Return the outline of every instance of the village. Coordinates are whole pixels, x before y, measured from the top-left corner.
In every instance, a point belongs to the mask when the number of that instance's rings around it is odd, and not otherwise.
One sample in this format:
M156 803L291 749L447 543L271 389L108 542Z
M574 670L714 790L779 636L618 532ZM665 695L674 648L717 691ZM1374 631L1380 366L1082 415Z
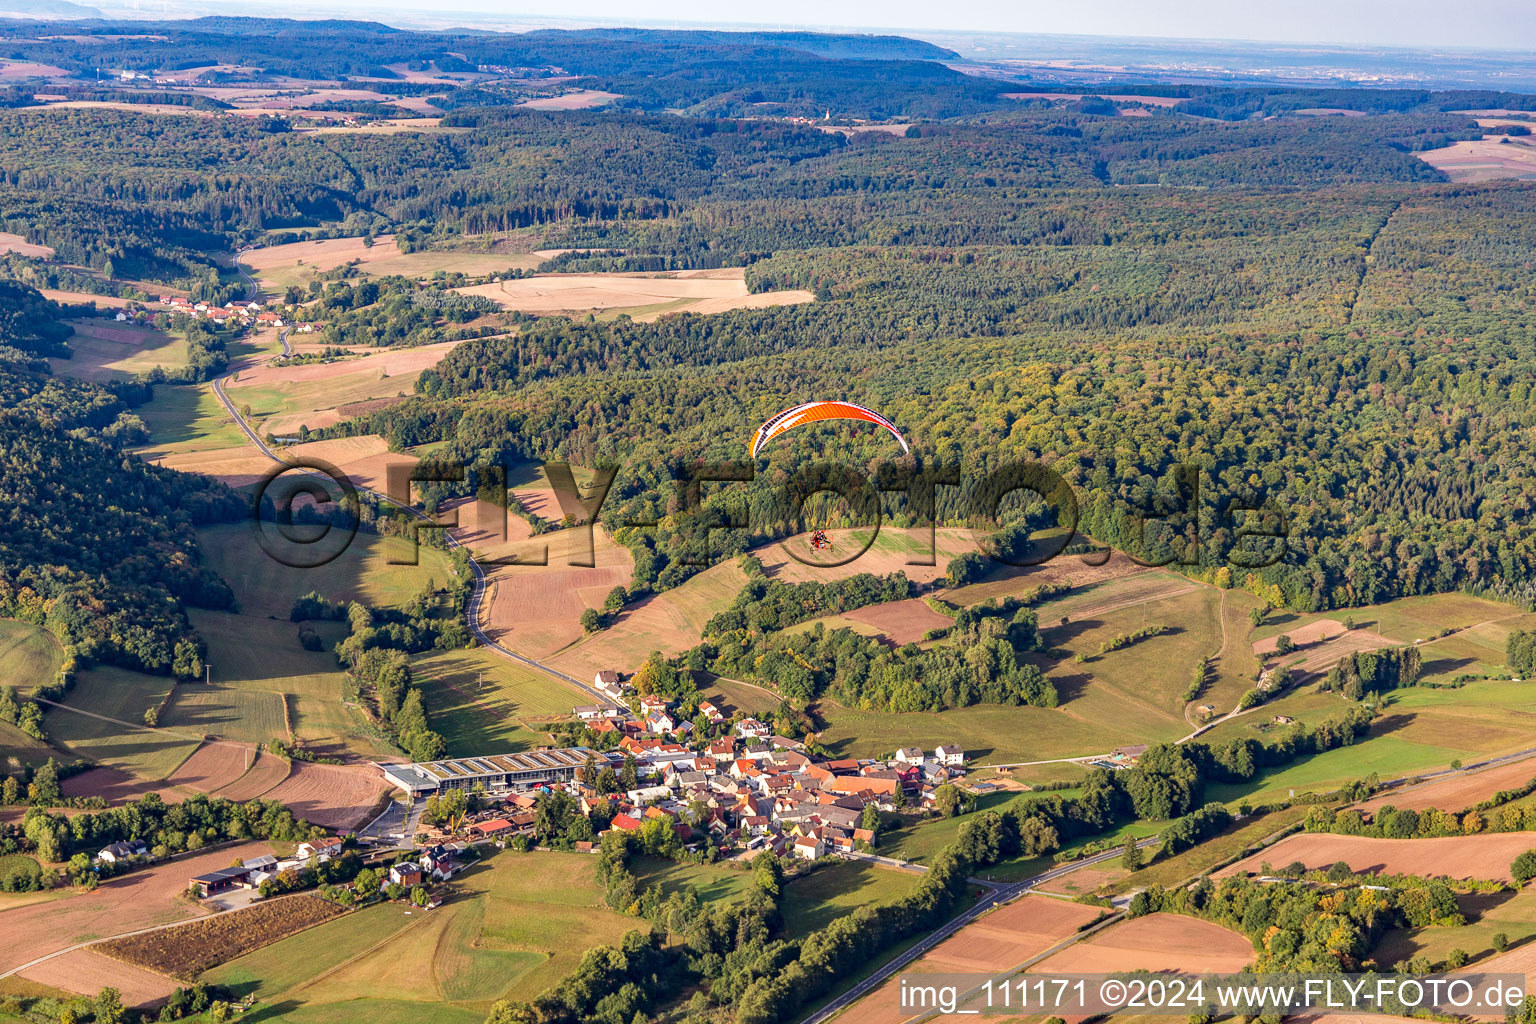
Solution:
M412 802L460 790L474 793L479 810L415 834L417 841L430 846L466 839L505 842L534 834L537 804L554 792L569 794L580 814L608 825L594 834L597 841L609 831L639 833L653 820L666 819L687 851L745 860L765 851L806 860L872 851L881 815L926 814L938 808L940 789L965 777L965 752L956 746L898 749L891 758L815 758L799 740L774 734L768 725L753 716L729 720L711 700L699 701L698 710L722 736L696 736L693 722L674 715L674 703L658 695L635 696L614 671L602 671L594 679L594 688L612 701L572 708L578 720L592 733L621 736L611 751L575 747L407 764L381 764L385 779ZM577 841L577 850L594 850L595 841Z

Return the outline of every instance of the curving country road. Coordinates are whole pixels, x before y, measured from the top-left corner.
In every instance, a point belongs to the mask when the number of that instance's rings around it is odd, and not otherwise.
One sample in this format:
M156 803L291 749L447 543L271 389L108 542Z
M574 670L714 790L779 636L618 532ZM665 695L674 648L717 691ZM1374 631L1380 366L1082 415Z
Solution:
M480 644L504 658L544 673L579 690L602 705L610 700L590 685L560 670L507 648L485 631L480 622L480 613L486 589L487 574L474 558L473 551L463 544L448 529L441 532L450 548L465 551L473 578L473 588L466 607L467 626L471 634ZM277 463L289 465L288 461L270 447L247 421L226 393L225 386L234 375L212 381L214 394L248 439L264 456ZM433 517L409 504L400 502L386 494L354 484L357 490L402 509L419 522L437 523ZM237 261L234 266L247 283L248 294L257 295L257 283ZM291 355L292 350L288 340L289 329L285 328L278 333L285 355ZM303 467L294 467L310 475L329 480L328 475Z

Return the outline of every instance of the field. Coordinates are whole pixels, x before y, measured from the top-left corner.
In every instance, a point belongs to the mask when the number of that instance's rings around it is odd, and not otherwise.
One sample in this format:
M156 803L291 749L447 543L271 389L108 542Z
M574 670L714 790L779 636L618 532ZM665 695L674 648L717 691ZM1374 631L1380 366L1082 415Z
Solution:
M94 947L97 951L125 963L189 982L206 970L342 914L343 910L334 903L306 894L269 900L245 909L216 915L184 926L117 939Z
M378 770L371 766L335 766L295 761L287 778L265 794L264 798L284 803L298 817L328 829L350 829L366 823L389 790Z
M1406 644L1429 640L1442 630L1465 630L1482 623L1500 622L1520 618L1523 612L1511 605L1459 593L1448 593L1398 599L1386 604L1357 607L1347 612L1358 628L1368 626L1394 643ZM1339 612L1305 614L1285 611L1270 614L1254 632L1255 638L1269 637L1284 633L1294 636L1305 627L1321 619L1341 617Z
M299 647L296 624L252 615L217 612L192 612L191 620L208 642L212 688L193 684L180 688L163 723L195 725L204 731L258 744L272 738L297 739L317 755L344 758L386 756L395 751L357 707L344 703L346 679L329 650L310 652ZM327 648L346 634L341 623L312 623ZM283 714L286 700L290 715Z
M50 682L62 660L63 653L59 644L52 634L41 628L18 620L0 618L0 686L14 686L24 693L34 686Z
M417 347L366 351L357 357L330 363L311 363L286 366L263 365L239 372L225 390L235 405L250 408L250 417L259 434L269 432L281 437L296 433L302 424L314 430L341 422L346 416L343 406L412 394L420 372L439 363L457 341Z
M1277 870L1296 861L1310 869L1327 868L1341 860L1347 863L1354 871L1510 881L1509 865L1515 857L1536 845L1536 833L1515 832L1441 838L1393 839L1325 834L1301 834L1289 837L1264 851L1217 872L1217 877L1259 872L1261 863L1268 862Z
M1342 625L1329 618L1309 624L1293 635L1298 650L1284 656L1273 656L1274 637L1254 643L1254 656L1263 657L1270 666L1283 666L1289 668L1299 681L1325 674L1347 655L1397 646L1395 642L1370 629L1360 628L1344 631Z
M628 550L614 543L600 526L592 526L594 568L569 565L574 558L586 559L584 528L560 531L497 549L499 558L506 547L525 560L547 559L548 565L526 564L488 567L489 591L482 603L482 623L495 640L523 653L540 659L566 647L584 636L578 619L585 608L600 608L608 593L616 586L627 585L632 577L632 560Z
M1470 761L1489 755L1526 749L1536 717L1536 692L1521 683L1493 681L1470 683L1458 689L1409 688L1385 694L1382 712L1373 723L1368 741L1305 758L1243 786L1212 786L1211 798L1227 801L1243 796L1261 800L1295 791L1326 791L1375 771L1383 779L1399 778L1446 766L1455 759ZM1350 705L1335 694L1318 694L1305 687L1202 735L1202 740L1218 745L1235 736L1262 733L1275 713L1290 716L1307 726L1338 715Z
M789 582L838 580L861 573L884 575L900 571L916 582L929 583L942 578L948 562L962 553L977 551L975 536L969 530L950 528L937 529L931 549L927 529L907 530L885 526L870 545L868 529L839 529L827 531L832 544L831 551L811 552L809 545L810 533L803 533L754 549L751 553L761 560L768 575ZM867 544L868 549L844 565L824 566L815 564L850 558ZM932 558L934 565L917 564Z
M1191 974L1236 972L1255 958L1249 939L1216 924L1183 915L1157 913L1125 921L1099 932L1035 965L1031 971L1061 974L1136 971L1175 971Z
M654 884L661 884L667 894L691 886L703 901L733 900L744 896L752 888L753 876L746 866L727 863L704 865L665 860L643 856L635 856L629 861L630 870L637 876L641 888Z
M1456 812L1469 808L1500 791L1518 789L1536 777L1536 759L1523 759L1472 773L1433 781L1407 789L1392 790L1358 805L1360 809L1373 814L1380 808L1388 805L1401 809L1422 810L1432 808Z
M785 885L780 905L787 933L792 937L802 937L863 906L877 906L902 897L916 886L921 878L919 874L860 861L835 861L824 865L807 877L792 880Z
M0 253L12 253L21 256L42 259L51 259L55 253L52 247L27 242L22 235L6 232L0 232ZM7 70L15 65L0 62L0 77L6 77Z
M1460 949L1475 958L1494 954L1491 941L1494 934L1503 932L1512 945L1536 937L1536 887L1527 887L1512 891L1460 894L1457 899L1459 908L1467 920L1467 924L1457 927L1394 928L1385 933L1373 952L1374 958L1384 967L1418 955L1425 955L1435 962L1443 961L1453 949Z
M204 743L167 780L173 785L183 786L198 792L212 793L240 780L256 757L253 748L235 744L214 741Z
M1443 148L1421 151L1415 155L1431 166L1445 173L1455 182L1480 182L1507 179L1536 180L1536 148L1522 141L1503 136L1485 136L1482 140L1460 141Z
M19 975L30 981L86 996L94 996L104 987L110 986L118 989L126 1006L138 1006L155 1003L171 995L176 986L176 982L158 973L114 960L89 947L67 953L28 968Z
M578 678L589 678L598 670L612 668L629 671L639 666L654 649L672 657L698 644L707 620L731 604L747 581L734 560L714 565L674 588L627 605L607 627L572 644L550 662Z
M222 788L217 794L233 801L242 802L263 796L286 779L292 770L290 763L274 754L262 752L247 771L234 782Z
M215 684L184 683L176 688L161 720L164 726L204 735L256 744L264 743L273 738L288 740L282 695Z
M225 963L205 974L201 980L230 986L239 994L254 994L265 1002L271 1002L274 997L323 973L360 954L414 923L421 924L425 918L419 910L414 916L398 905L385 903L322 924Z
M655 274L633 273L591 273L538 275L455 289L461 293L487 297L505 309L538 314L593 311L624 312L643 322L673 312L714 313L813 301L813 293L801 290L749 294L741 267L716 270L688 270Z
M406 561L414 556L410 539L359 533L347 551L333 561L314 569L291 568L266 557L256 547L247 524L209 527L198 531L199 545L208 564L231 584L240 599L242 616L273 616L286 622L295 598L316 590L335 600L359 600L370 605L398 607L405 604L432 580L445 581L452 575L446 554L423 545L413 551L419 565L390 564L391 560ZM267 657L266 652L250 652L250 657ZM299 652L295 639L292 650Z
M480 1020L496 998L530 999L570 971L589 947L618 941L626 931L645 927L644 922L597 907L601 888L595 878L595 857L555 853L503 854L457 877L453 895L442 908L400 921L398 907L382 907L299 934L212 971L205 979L237 986L294 1015L280 1020L358 1020L371 999L416 1006L416 1019L424 1019L423 1003L435 1003L430 1019L455 1021L454 1009L473 1011ZM335 1016L319 1017L318 1004L332 1005Z
M845 613L848 618L874 627L883 636L898 645L921 641L927 631L952 625L952 620L936 612L921 599L910 599L865 607Z
M144 728L140 724L147 709L161 705L173 682L169 677L151 676L109 666L99 666L80 673L62 708L50 708L45 716L44 729L51 741L78 755L145 780L165 780L194 752L199 742L196 734Z
M461 252L436 252L400 253L392 235L379 235L371 247L360 237L297 242L251 250L241 254L238 261L267 287L281 290L290 285L304 286L315 274L358 260L361 273L374 276L397 275L419 278L429 277L439 271L477 276L493 274L515 268L530 268L541 262L540 258L525 255Z
M412 660L413 677L422 685L434 728L445 737L449 756L515 752L549 744L548 735L530 729L529 724L570 717L573 705L590 701L591 697L560 680L482 649L427 653Z
M76 332L67 341L74 353L70 359L48 359L54 373L94 382L109 382L127 380L158 367L173 370L185 366L189 358L185 338L173 333L100 319L68 321Z
M417 460L410 456L389 452L383 439L373 435L358 436L290 445L277 451L288 460L315 459L328 464L358 487L384 492L387 468L391 465L413 465ZM181 471L204 473L237 488L255 483L269 476L276 467L274 462L249 443L237 443L230 447L167 452L156 449L144 449L137 453L163 466Z
M22 764L35 765L44 763L50 757L56 757L58 753L46 744L33 738L9 723L0 722L0 772L12 773Z
M1072 937L1082 928L1092 923L1101 913L1099 908L1029 895L985 915L948 938L902 973L907 974L929 973L972 974L1009 972ZM887 982L837 1017L839 1024L895 1024L911 1015L900 1010L900 977Z
M0 972L79 943L109 937L131 931L203 916L206 910L182 898L189 877L228 866L237 857L249 858L273 852L266 844L254 842L225 847L167 862L107 881L91 892L77 892L60 900L4 911L9 940L0 950Z
M556 96L535 98L522 101L519 106L540 110L572 110L599 107L620 98L619 94L589 89L579 89Z

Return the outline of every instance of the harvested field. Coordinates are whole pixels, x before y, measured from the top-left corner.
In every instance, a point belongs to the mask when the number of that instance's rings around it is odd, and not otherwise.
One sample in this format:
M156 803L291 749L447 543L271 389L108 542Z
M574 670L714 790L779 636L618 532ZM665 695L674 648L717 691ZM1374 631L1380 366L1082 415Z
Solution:
M372 246L368 245L363 237L339 238L297 242L248 250L239 255L239 263L261 276L261 272L277 268L291 267L299 263L318 271L330 270L355 260L369 261L379 252L399 253L394 243L394 235L377 235Z
M1252 646L1253 653L1257 656L1266 657L1275 653L1280 635L1288 636L1298 649L1334 638L1345 633L1346 629L1342 622L1332 619L1319 619L1297 629L1281 634L1254 642Z
M234 859L254 857L274 852L266 843L254 842L229 846L170 861L109 880L90 892L80 892L57 900L5 911L5 922L9 941L0 947L0 973L85 941L204 916L205 909L182 898L189 877L229 866Z
M1049 606L1049 614L1065 615L1078 622L1193 592L1200 588L1185 577L1161 571L1151 570L1143 573L1113 578L1057 597ZM1045 620L1048 612L1041 610L1040 617Z
M1373 813L1383 806L1390 805L1399 809L1422 810L1432 808L1454 812L1465 810L1501 791L1518 789L1536 777L1536 758L1527 758L1472 773L1433 781L1407 789L1392 790L1356 806L1366 812Z
M1333 638L1303 647L1289 655L1273 659L1270 664L1288 666L1298 678L1323 674L1336 665L1341 658L1348 654L1401 646L1396 642L1372 630L1357 629L1348 631Z
M581 89L557 96L535 98L524 101L516 105L537 110L569 110L588 109L605 105L622 97L618 94L599 90Z
M213 741L206 742L166 780L173 785L185 786L204 793L211 793L236 781L244 774L255 753L254 749L238 744Z
M397 462L416 462L413 457L387 452L387 442L377 435L362 436L304 443L278 449L279 453L295 459L308 458L324 460L343 472L357 486L383 490L385 466ZM180 452L157 456L151 460L160 465L186 472L204 473L235 487L256 483L271 472L275 464L251 444L236 447L192 452Z
M103 308L126 308L129 304L129 300L110 296L84 292L50 289L38 289L45 298L61 303L70 304L92 303Z
M1255 958L1251 943L1243 936L1213 923L1177 914L1156 913L1126 921L1108 928L1053 955L1031 969L1039 972L1062 973L1095 973L1145 970L1154 972L1175 971L1182 973L1235 973Z
M579 616L587 608L600 608L612 588L630 583L633 566L629 552L612 541L601 527L592 527L594 568L570 566L571 557L585 558L586 529L582 528L560 531L497 549L498 556L509 551L523 558L539 559L547 547L547 565L516 565L497 567L490 574L490 590L482 606L482 620L495 639L535 658L553 653L583 637Z
M72 78L71 72L55 66L32 62L5 60L0 62L0 79L16 79L36 77L53 78Z
M263 902L249 908L220 914L186 925L118 939L92 948L116 960L189 982L208 969L345 913L340 906L313 895L303 894Z
M242 389L267 385L284 386L312 381L332 381L337 378L362 373L376 378L382 373L392 378L436 366L458 342L451 341L415 347L371 351L359 357L331 363L313 363L284 366L263 365L243 371L227 387L234 400Z
M934 547L930 550L928 531L922 528L909 530L887 527L882 529L869 549L845 565L821 566L804 563L840 560L854 555L868 540L868 531L860 529L827 530L832 543L831 551L810 552L808 532L754 549L750 552L762 561L768 576L790 582L831 581L862 573L885 575L901 570L914 582L929 583L941 578L949 560L964 552L977 550L972 535L968 530L943 528L935 531ZM935 565L909 564L932 557Z
M112 805L136 800L148 793L157 793L168 803L179 802L185 795L176 791L167 783L141 780L117 768L105 767L96 767L64 780L61 784L61 792L68 797L100 796Z
M376 805L389 790L377 768L324 765L295 761L290 776L264 796L288 806L296 816L326 828L337 829L351 828L366 823Z
M49 246L27 242L22 235L0 231L0 254L7 253L13 253L22 256L43 259L50 259L54 256L55 250ZM5 65L0 65L0 74L3 74Z
M618 309L632 311L636 319L643 320L673 312L713 312L813 301L814 295L806 291L748 294L742 268L728 268L723 270L679 271L656 274L636 273L591 273L539 275L456 289L461 293L488 297L506 309L535 313L577 312Z
M672 657L699 643L706 621L733 601L747 581L733 559L711 567L674 588L642 599L626 607L607 628L582 639L551 660L555 666L579 678L589 678L599 669L616 668L627 671L637 668L654 649Z
M913 599L868 606L845 613L848 618L874 626L884 636L897 645L920 641L928 630L946 627L953 624L951 619L934 611L922 599Z
M289 762L273 754L261 752L250 768L237 779L218 791L218 795L237 802L242 802L261 797L286 780L291 770Z
M112 959L90 947L70 952L35 965L21 972L20 976L28 980L86 996L95 996L103 987L117 988L127 1006L142 1006L155 1003L169 997L177 986L177 982L163 975Z
M1512 881L1509 869L1514 857L1536 846L1536 833L1514 832L1440 838L1393 839L1325 834L1302 834L1289 837L1258 854L1216 872L1218 877L1258 872L1263 861L1277 868L1299 861L1309 869L1326 868L1341 860L1357 872L1368 872Z
M968 606L988 600L1021 594L1043 584L1065 584L1077 588L1151 571L1115 550L1103 565L1086 563L1081 556L1058 556L1038 566L1016 567L999 566L986 580L947 592L944 596L953 603Z
M988 973L1009 971L1071 937L1099 917L1100 908L1038 896L1028 895L980 918L934 948L903 973ZM893 978L844 1012L838 1019L841 1024L896 1024L912 1014L899 1009L900 978Z
M1536 147L1512 140L1507 136L1490 136L1480 140L1461 141L1444 148L1416 152L1416 156L1447 175L1453 182L1479 182L1505 179L1536 180Z

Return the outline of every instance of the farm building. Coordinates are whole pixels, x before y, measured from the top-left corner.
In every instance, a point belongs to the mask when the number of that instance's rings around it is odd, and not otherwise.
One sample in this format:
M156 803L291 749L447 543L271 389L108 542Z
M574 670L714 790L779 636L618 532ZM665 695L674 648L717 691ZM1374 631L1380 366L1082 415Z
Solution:
M425 796L447 789L472 789L478 784L487 789L525 789L545 783L570 781L593 755L600 761L606 756L584 747L534 750L521 753L404 764L383 764L379 765L387 782L411 796Z
M206 898L217 893L227 891L236 887L249 884L251 870L242 866L214 871L191 878L189 888L195 889L201 898Z

